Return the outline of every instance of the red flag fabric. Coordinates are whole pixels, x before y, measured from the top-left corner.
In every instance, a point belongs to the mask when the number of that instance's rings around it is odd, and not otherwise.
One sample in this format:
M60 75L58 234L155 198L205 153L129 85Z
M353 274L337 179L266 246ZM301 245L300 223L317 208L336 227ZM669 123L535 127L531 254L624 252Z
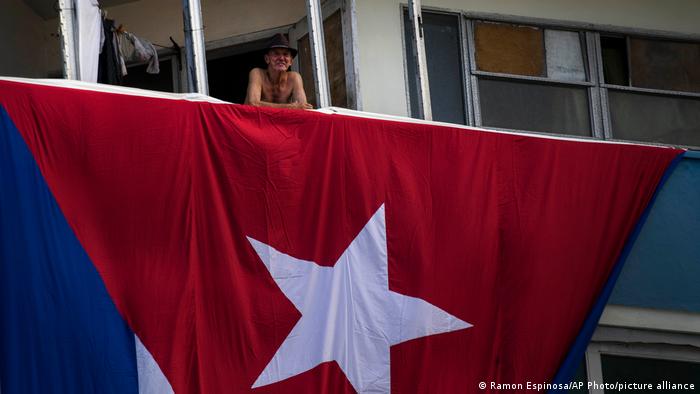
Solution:
M151 353L176 392L353 392L358 389L347 376L370 357L327 361L285 379L251 388L303 316L252 245L254 239L280 253L319 267L334 267L381 207L384 214L389 291L427 302L470 326L393 344L387 339L390 392L479 392L478 382L520 383L549 381L555 373L669 163L679 154L680 150L627 144L568 140L318 113L165 99L0 81L0 101L26 141L65 217L102 278L121 315ZM322 295L305 302L322 302Z

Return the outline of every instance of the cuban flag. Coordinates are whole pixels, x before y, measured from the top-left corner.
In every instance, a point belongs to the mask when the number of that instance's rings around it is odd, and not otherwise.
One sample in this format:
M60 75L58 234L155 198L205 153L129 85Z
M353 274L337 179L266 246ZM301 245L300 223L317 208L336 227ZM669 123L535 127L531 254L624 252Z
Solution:
M0 384L2 393L308 393L412 393L497 392L493 387L479 388L479 382L552 382L608 283L629 239L668 167L683 152L669 148L511 134L451 126L304 111L264 109L110 88L87 84L29 82L0 80Z

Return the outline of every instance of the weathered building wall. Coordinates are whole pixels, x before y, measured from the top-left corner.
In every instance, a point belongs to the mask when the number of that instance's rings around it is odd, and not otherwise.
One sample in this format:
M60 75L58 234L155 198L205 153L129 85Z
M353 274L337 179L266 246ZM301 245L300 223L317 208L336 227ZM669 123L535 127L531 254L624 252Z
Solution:
M46 21L39 16L21 0L3 0L0 15L0 63L0 75L9 76L43 78L50 76L60 76L61 70L61 64L60 39L58 35L58 22L56 18Z

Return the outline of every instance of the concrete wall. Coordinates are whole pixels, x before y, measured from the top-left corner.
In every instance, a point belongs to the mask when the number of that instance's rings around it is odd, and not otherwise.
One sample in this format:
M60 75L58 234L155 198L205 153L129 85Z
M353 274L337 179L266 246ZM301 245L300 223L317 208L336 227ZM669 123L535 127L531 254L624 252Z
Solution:
M497 0L422 0L423 7L434 7L460 11L509 15L623 27L665 31L686 34L700 35L700 24L697 19L700 14L700 0L669 0L665 1L647 0ZM357 0L358 28L361 92L364 110L374 112L398 115L407 115L400 7L403 2L396 0ZM386 92L393 92L392 98L386 97Z
M288 0L284 1L270 0L201 0L203 19L205 27L205 41L211 41L247 33L263 30L294 23L306 15L305 0ZM109 18L125 26L126 30L160 45L171 46L168 37L172 36L180 45L184 45L182 6L182 0L140 0L130 3L106 8Z
M0 55L0 75L7 76L45 78L62 70L62 66L60 54L60 39L58 33L58 23L57 19L46 21L39 16L21 0L3 0L0 13Z

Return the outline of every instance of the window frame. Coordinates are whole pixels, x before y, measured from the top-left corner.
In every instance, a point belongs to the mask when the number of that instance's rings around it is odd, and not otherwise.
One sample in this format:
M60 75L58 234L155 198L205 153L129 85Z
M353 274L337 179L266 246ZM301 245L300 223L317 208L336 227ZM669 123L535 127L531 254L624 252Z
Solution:
M598 342L592 341L587 348L585 356L587 378L588 382L606 383L603 375L602 362L601 357L604 355L619 356L643 359L674 361L700 364L700 349L688 350L680 350L671 345L658 343L649 344L645 343L613 342ZM604 390L596 387L592 387L587 391L591 394L605 394Z
M604 382L602 370L601 355L610 355L651 359L700 363L700 314L696 313L616 305L608 305L605 309L591 341L586 350L585 357L587 381ZM604 390L589 388L589 394L603 394Z
M624 37L626 41L629 61L629 38L636 38L682 42L700 43L700 35L688 34L637 28L612 26L570 21L563 21L540 18L484 13L437 7L429 7L423 6L422 12L457 15L460 20L460 37L463 65L463 88L467 126L480 127L511 132L624 142L641 143L646 145L669 146L696 149L700 146L619 139L613 136L610 104L608 94L610 90L657 96L700 99L700 93L643 88L608 84L604 82L601 36L615 36ZM477 70L476 65L474 24L479 21L531 26L543 29L553 29L578 32L581 36L585 49L584 54L586 58L584 63L587 70L587 81L566 81L543 77L537 77L490 72ZM478 87L479 78L488 78L508 81L541 83L554 86L586 87L588 95L588 106L591 128L591 136L573 136L566 134L549 133L527 130L502 128L482 125L480 94ZM400 4L399 9L402 42L404 55L403 59L407 113L411 115L411 100L409 88L409 79L416 77L409 74L407 65L409 53L404 30L403 13L407 8L406 4Z
M482 124L480 95L478 84L479 78L488 78L508 81L533 82L555 86L583 87L587 89L588 100L589 120L591 127L591 136L576 136L576 138L589 138L600 139L604 137L603 127L603 118L600 109L600 97L597 91L598 77L597 66L595 62L595 53L591 53L594 48L594 38L591 33L584 30L574 29L557 25L547 25L527 23L511 22L482 18L467 18L463 16L466 21L468 28L469 63L468 74L474 87L472 99L475 112L475 126L493 128ZM560 80L552 78L518 75L477 70L475 47L475 23L480 21L513 24L521 24L542 29L552 29L576 32L583 38L581 43L585 46L585 51L581 54L587 56L584 63L587 73L587 81L574 81ZM550 134L571 136L567 134L546 133L534 131L514 129L494 128L500 130L552 135Z
M453 16L457 18L457 24L459 32L460 52L460 59L462 63L461 72L461 80L463 95L463 107L465 116L466 126L473 126L475 117L475 108L470 98L473 97L474 88L471 81L469 67L469 47L468 30L467 22L460 12L430 7L421 7L423 12ZM409 56L413 57L413 62L417 64L418 60L413 52L409 53L409 43L405 34L406 28L404 21L404 13L408 13L408 8L407 4L399 4L400 34L402 44L404 80L405 89L406 109L408 115L412 117L412 103L409 86L411 79L419 77L416 75L409 75L408 66Z
M688 98L700 99L700 93L636 87L632 86L631 77L630 38L637 38L661 41L688 42L700 44L700 38L693 40L688 39L682 35L677 38L666 36L655 36L631 29L628 33L620 32L616 32L612 33L604 31L596 32L597 54L597 66L600 82L599 86L603 116L604 127L606 140L626 142L630 140L618 139L613 136L609 97L609 91L616 91L643 94L649 96L654 96ZM629 73L627 86L617 85L605 83L603 72L603 64L601 42L601 36L620 36L626 39L626 54ZM644 142L648 144L666 146L678 146L688 148L697 148L697 146L687 145L676 145L660 143Z
M333 0L328 0L321 4L322 24L331 16L336 12L340 12L342 42L344 61L344 65L347 105L349 109L361 111L363 107L360 87L359 72L359 40L357 31L357 14L355 1ZM288 31L290 44L293 48L298 49L298 41L303 37L309 33L307 17L305 16L289 27ZM299 61L295 61L292 67L292 70L299 72ZM306 92L307 96L317 93L314 91L310 92Z

